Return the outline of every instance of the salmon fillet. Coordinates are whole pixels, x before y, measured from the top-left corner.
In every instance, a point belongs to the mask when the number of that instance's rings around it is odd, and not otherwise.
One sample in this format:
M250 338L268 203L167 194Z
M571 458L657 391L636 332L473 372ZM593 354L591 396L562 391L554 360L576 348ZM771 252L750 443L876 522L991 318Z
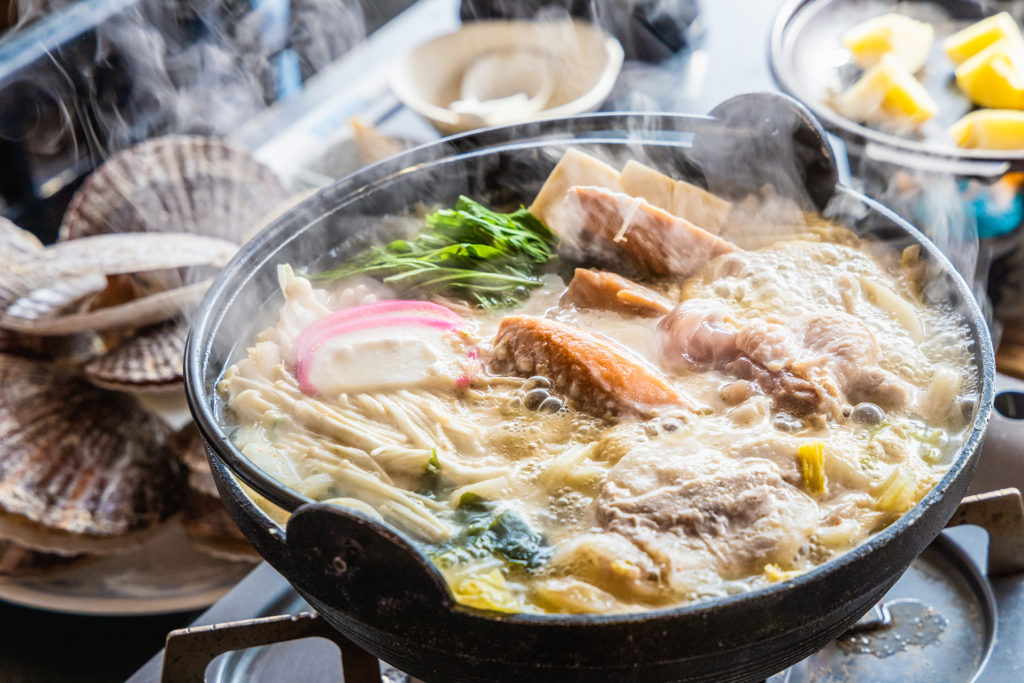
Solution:
M494 340L490 366L493 371L527 377L539 374L548 377L556 390L563 394L580 409L600 417L627 415L645 417L652 415L659 406L692 407L691 403L670 386L659 374L634 360L611 344L578 327L557 321L530 316L514 315L503 318Z
M660 317L672 310L673 303L655 291L614 273L592 269L576 268L573 278L561 299L561 303L574 305L579 308L605 310L642 317Z
M685 220L656 207L640 198L598 187L574 186L568 190L567 199L560 207L563 214L558 222L566 233L561 236L587 256L595 257L605 262L612 261L624 256L641 274L655 276L687 276L696 273L711 259L736 249L735 245Z

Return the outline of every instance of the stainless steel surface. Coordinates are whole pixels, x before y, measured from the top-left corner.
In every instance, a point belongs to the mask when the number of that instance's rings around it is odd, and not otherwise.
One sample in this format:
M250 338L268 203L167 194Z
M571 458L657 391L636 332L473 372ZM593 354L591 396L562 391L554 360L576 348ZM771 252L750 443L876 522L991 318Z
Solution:
M988 584L966 553L946 536L940 536L913 564L875 609L842 637L793 667L769 679L770 683L869 681L873 683L924 683L932 681L974 681L984 669L996 639L996 607Z

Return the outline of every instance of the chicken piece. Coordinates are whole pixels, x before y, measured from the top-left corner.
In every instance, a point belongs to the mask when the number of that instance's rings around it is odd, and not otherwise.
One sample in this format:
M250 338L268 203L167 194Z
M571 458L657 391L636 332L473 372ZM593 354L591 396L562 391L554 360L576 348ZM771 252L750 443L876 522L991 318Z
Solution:
M624 415L646 417L655 413L659 407L670 406L692 408L692 404L655 371L635 360L609 342L573 325L538 317L516 315L505 317L501 322L493 343L490 365L492 371L510 373L525 377L543 375L550 378L555 388L583 410L599 417Z
M750 383L771 399L775 408L799 416L825 411L827 399L817 386L786 369L786 360L793 358L798 348L793 342L791 333L781 325L756 321L737 331L728 324L728 311L721 303L711 300L695 299L681 303L659 323L659 331L663 332L663 351L668 360L681 369L696 370L710 368L719 369Z
M810 497L784 480L776 463L759 458L727 459L712 451L681 441L668 447L664 442L642 447L627 455L612 469L596 502L597 517L604 528L627 539L648 554L661 569L661 574L675 593L685 593L700 582L693 575L709 564L724 578L738 578L760 573L768 562L789 567L818 524L818 506Z
M689 370L716 368L751 383L771 399L774 407L796 416L819 414L838 416L846 402L855 403L870 401L886 409L905 407L911 396L909 385L897 376L878 366L880 351L871 331L858 318L842 313L812 314L780 322L755 318L739 329L731 326L726 306L712 300L693 299L680 304L658 324L663 335L663 353L674 366Z
M844 398L851 403L869 401L887 409L903 408L909 400L911 392L909 385L893 373L879 367L880 349L872 333L862 321L851 315L837 312L806 315L792 322L791 326L801 337L803 351L794 355L787 365L793 373L821 387L838 400Z
M663 353L676 366L689 370L711 367L719 368L737 357L740 352L736 343L736 333L727 323L728 311L721 303L706 299L694 299L683 302L659 322L658 328L663 334Z
M559 208L560 216L556 223L561 226L563 239L583 255L608 262L620 261L622 256L641 274L653 276L688 276L698 271L712 258L736 249L735 245L661 209L640 198L598 187L575 186L569 189L566 200Z
M879 367L865 369L852 379L847 389L847 398L851 404L857 404L863 402L873 403L884 409L891 410L902 409L911 401L912 389L908 383L891 372Z
M773 407L795 416L801 417L824 412L831 412L837 408L821 388L785 369L773 372L745 355L741 355L721 367L724 371L738 378L753 383L762 393L771 398Z
M667 314L672 308L672 302L657 292L616 274L592 269L576 268L573 278L561 299L561 304L572 304L580 308L605 310L642 317L657 317Z

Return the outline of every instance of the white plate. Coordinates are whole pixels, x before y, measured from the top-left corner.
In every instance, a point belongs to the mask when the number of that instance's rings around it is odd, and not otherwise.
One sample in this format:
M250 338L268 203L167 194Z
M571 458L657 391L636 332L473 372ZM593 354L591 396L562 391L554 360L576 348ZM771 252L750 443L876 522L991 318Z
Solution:
M63 569L51 570L38 575L19 577L0 576L0 599L26 606L59 612L86 615L149 615L196 610L214 603L253 568L253 563L216 558L198 549L179 523L172 520L165 529L137 550L119 555L87 559Z

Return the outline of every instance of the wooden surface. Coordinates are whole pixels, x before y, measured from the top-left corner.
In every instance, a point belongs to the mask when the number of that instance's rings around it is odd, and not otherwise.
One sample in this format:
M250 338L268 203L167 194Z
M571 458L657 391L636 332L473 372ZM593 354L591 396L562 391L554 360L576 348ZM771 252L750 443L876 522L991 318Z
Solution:
M1004 328L996 354L997 368L999 372L1019 378L1024 379L1024 319L1003 321Z

